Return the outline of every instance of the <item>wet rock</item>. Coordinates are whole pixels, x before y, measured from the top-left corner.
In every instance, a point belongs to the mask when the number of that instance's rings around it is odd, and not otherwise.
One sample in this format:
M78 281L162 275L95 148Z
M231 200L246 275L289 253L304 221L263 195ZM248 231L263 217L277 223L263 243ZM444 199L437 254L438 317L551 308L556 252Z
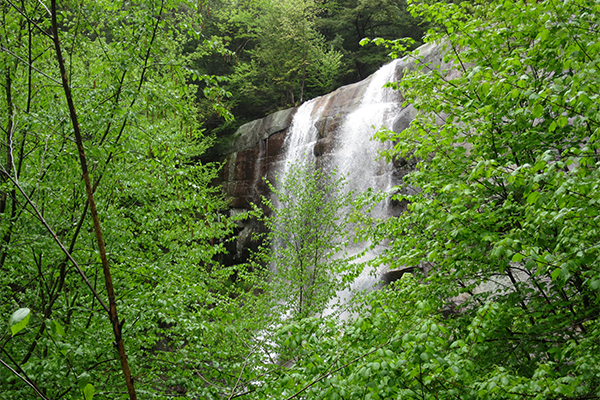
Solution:
M318 140L313 150L314 156L317 157L323 156L323 155L332 153L333 150L335 146L335 142L333 138L332 137L329 137Z
M380 278L385 284L389 284L398 280L406 273L412 273L415 271L415 267L404 267L406 268L396 269L390 270L382 274Z

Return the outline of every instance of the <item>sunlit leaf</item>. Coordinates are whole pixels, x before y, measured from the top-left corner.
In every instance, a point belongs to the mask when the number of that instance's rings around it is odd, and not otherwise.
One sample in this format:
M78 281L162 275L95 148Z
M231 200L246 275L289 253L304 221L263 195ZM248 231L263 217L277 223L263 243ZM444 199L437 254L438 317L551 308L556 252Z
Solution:
M28 308L20 308L14 312L9 321L9 324L11 331L13 337L15 335L22 330L28 325L31 314L31 310Z
M83 389L84 399L87 400L92 400L94 396L95 392L94 386L93 385L88 383Z

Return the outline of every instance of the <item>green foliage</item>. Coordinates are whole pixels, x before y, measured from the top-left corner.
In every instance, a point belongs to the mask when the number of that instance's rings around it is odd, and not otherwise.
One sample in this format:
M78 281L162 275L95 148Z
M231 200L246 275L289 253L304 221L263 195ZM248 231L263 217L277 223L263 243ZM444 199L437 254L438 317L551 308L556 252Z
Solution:
M532 3L518 2L411 3L411 11L429 20L432 27L427 37L446 49L445 61L452 66L452 71L421 65L419 71L406 75L397 87L419 113L409 128L400 133L380 132L380 140L392 140L396 146L386 156L415 157L420 160L417 170L406 178L406 184L422 189L418 194L396 198L410 203L408 212L378 228L381 239L393 237L392 247L382 261L394 266L428 264L430 291L444 300L466 295L469 299L453 324L457 337L477 338L461 358L474 363L467 386L477 397L548 398L552 393L563 398L597 397L600 372L595 366L599 303L598 232L597 192L598 172L598 107L596 89L599 85L596 62L600 49L597 43L597 2L561 2L551 0ZM498 360L496 354L509 355Z
M294 362L283 369L271 369L264 378L265 383L248 394L248 398L261 399L275 397L286 399L299 398L325 398L329 399L360 398L382 399L403 397L412 398L431 393L425 386L431 381L431 376L451 375L453 362L445 362L450 346L445 336L448 332L440 316L434 314L436 303L428 299L427 287L422 285L411 276L407 276L392 289L369 293L354 309L361 316L346 322L333 317L309 318L289 322L277 331L274 339L280 341Z
M230 74L231 80L226 86L233 96L227 103L238 119L246 121L261 117L275 110L296 105L302 101L322 95L342 85L356 82L373 73L388 60L388 50L374 46L360 47L359 42L366 37L380 37L386 39L401 37L412 38L419 44L426 28L420 24L422 19L411 17L404 0L340 0L282 1L260 0L219 0L210 2L210 11L203 26L205 35L223 51L218 54L195 61L198 70L209 70L209 74L222 75ZM222 135L227 135L219 127L214 129Z
M170 1L116 2L95 1L82 3L62 3L58 18L63 55L84 141L84 145L112 273L127 353L140 397L171 397L200 392L206 384L198 376L182 385L178 376L195 376L191 368L182 373L173 353L192 354L197 364L205 363L202 332L208 307L237 292L227 280L234 270L222 270L213 258L224 250L222 239L233 226L217 214L227 205L213 185L219 167L197 161L213 141L205 136L199 124L193 73L187 65L194 56L182 54L182 48L193 37L200 21L190 5ZM121 398L126 394L114 346L112 327L91 286L102 300L106 298L101 267L78 158L52 41L48 36L50 20L41 2L24 1L18 4L5 2L0 6L1 130L3 139L0 148L0 306L2 339L0 359L9 367L0 366L0 399L31 398L32 385L49 398ZM79 271L55 242L59 241L78 264ZM218 79L205 76L213 88Z
M339 195L345 181L306 168L293 168L282 189L273 189L280 205L266 221L278 250L263 256L279 272L271 278L255 265L223 267L214 261L233 223L217 215L224 203L209 183L216 177L217 167L196 162L211 144L198 125L197 89L187 83L201 78L218 112L227 93L217 87L222 79L189 66L218 42L200 42L197 5L164 2L64 4L60 17L61 37L108 250L128 354L141 398L340 398L582 399L600 396L599 252L598 75L598 1L507 1L410 3L412 15L429 21L428 39L446 47L444 68L421 65L395 85L419 113L409 128L399 133L384 130L378 137L395 143L385 157L417 157L419 167L404 179L419 193L394 197L409 204L408 212L372 227L369 239L390 246L379 261L393 267L417 266L424 270L416 277L408 275L389 287L357 299L352 318L319 317L334 293L358 272L342 258L350 219L339 210L358 210L349 195ZM89 285L103 298L102 275L56 63L44 7L37 1L1 5L0 45L2 129L0 183L0 309L1 318L0 399L43 397L68 399L124 398L110 324ZM240 63L237 83L272 90L269 96L299 89L325 88L332 76L311 84L309 77L338 68L335 53L321 66L309 57L326 54L323 38L316 34L316 14L297 2L257 2L232 14L228 21L248 33L255 60ZM376 35L392 52L402 50L403 41L385 42L386 35ZM296 64L284 64L283 50L295 51ZM56 243L58 239L79 264L79 272ZM190 37L205 47L189 52ZM271 80L265 87L258 81L264 69Z
M388 289L369 294L346 323L332 318L308 318L288 321L270 340L281 345L273 348L287 361L286 367L264 368L265 374L242 392L246 398L350 398L573 399L596 398L600 395L599 338L598 196L598 85L597 2L547 0L538 2L412 3L412 11L428 19L432 27L428 38L446 47L445 66L437 69L421 64L414 73L408 73L396 86L419 113L415 121L404 132L381 131L379 139L393 141L395 147L383 155L418 158L418 168L406 177L406 184L421 189L417 194L394 196L409 203L408 212L372 227L371 238L391 246L379 261L393 267L417 266L424 270L416 277L406 275ZM398 43L388 43L394 51Z
M348 84L364 79L378 69L389 60L388 53L385 48L379 48L374 45L365 46L360 44L361 40L368 37L373 38L377 37L388 40L394 40L398 38L410 38L416 43L420 43L426 28L421 18L412 15L408 12L406 0L338 0L334 1L325 1L323 6L326 11L320 15L318 22L319 31L324 35L328 43L341 52L344 56L337 79L339 85Z
M238 56L231 82L235 103L253 109L257 108L266 111L275 107L286 107L293 106L307 98L326 93L332 89L341 60L341 54L328 48L323 37L316 31L315 20L321 11L321 6L319 1L293 0L275 1L266 0L229 3L220 10L221 25L220 29L224 31L233 31L233 41L246 40L244 47L238 50Z

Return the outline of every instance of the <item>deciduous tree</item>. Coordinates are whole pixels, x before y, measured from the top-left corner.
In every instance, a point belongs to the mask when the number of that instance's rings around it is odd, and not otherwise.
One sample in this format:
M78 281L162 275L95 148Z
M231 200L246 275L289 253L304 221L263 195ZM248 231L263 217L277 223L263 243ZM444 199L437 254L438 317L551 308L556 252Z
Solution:
M189 345L192 337L199 335L206 308L224 293L227 273L220 273L212 257L223 249L218 240L229 228L216 214L225 204L211 184L217 173L215 166L199 164L198 158L211 143L201 131L194 100L196 88L188 84L194 78L180 49L195 33L200 22L190 6L171 1L58 3L4 1L1 6L0 43L2 132L0 174L0 247L2 338L1 345L0 390L5 398L30 398L33 392L43 398L91 398L94 394L118 399L128 392L131 399L139 392L159 395L202 392L205 381L180 382L178 376L195 374L193 368L171 368L175 348L182 353L197 351L198 339ZM172 13L178 13L178 26L173 25Z
M353 194L345 189L347 183L343 177L337 177L334 172L329 176L309 163L291 165L287 173L281 177L276 186L270 186L273 192L273 200L265 200L273 214L264 220L268 232L266 244L269 248L262 261L271 269L269 290L275 302L279 304L281 314L297 318L320 315L334 297L337 290L341 290L355 275L343 254L350 240L350 220L353 210L359 203L353 203Z

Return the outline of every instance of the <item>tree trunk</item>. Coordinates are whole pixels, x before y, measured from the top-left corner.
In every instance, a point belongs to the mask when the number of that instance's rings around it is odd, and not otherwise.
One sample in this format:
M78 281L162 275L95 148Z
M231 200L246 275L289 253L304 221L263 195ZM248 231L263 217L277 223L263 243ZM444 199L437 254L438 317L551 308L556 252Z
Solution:
M109 304L109 318L113 327L113 331L121 365L130 400L136 400L137 398L130 370L128 363L122 336L122 328L124 321L119 322L113 285L111 274L95 202L86 159L81 132L76 111L74 104L63 57L59 38L57 18L57 11L56 0L51 0L51 12L53 36L56 55L60 70L63 90L67 101L70 117L76 140L81 168L87 194L90 213L92 217L96 240L102 264Z

